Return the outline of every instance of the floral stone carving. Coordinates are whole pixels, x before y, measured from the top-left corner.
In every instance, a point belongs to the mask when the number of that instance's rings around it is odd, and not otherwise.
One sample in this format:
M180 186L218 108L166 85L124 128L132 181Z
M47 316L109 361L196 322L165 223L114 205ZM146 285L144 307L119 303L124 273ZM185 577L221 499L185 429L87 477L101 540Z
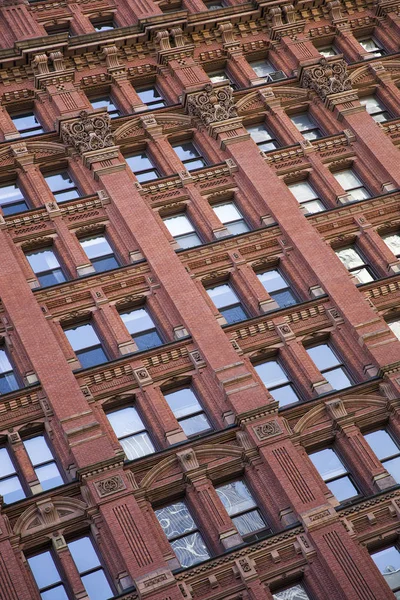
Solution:
M203 124L208 125L226 120L237 116L237 111L234 104L233 91L230 86L226 86L215 88L209 83L201 92L190 94L187 99L187 109L189 115L199 117Z
M63 141L66 145L74 147L81 154L86 152L98 150L114 146L114 141L110 126L110 118L107 113L95 114L89 114L85 111L81 111L77 120L61 123L61 136Z
M308 88L313 90L324 100L328 95L347 91L352 89L351 81L348 76L347 65L343 58L335 61L329 61L325 58L322 58L317 65L304 68L301 80L301 84L303 88Z

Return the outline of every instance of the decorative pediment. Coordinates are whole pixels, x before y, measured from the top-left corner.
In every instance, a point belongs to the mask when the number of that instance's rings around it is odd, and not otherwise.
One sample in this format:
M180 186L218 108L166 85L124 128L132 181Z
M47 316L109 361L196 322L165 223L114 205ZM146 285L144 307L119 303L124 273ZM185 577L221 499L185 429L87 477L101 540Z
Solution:
M296 104L305 101L309 98L309 92L305 89L286 86L278 86L280 87L268 88L260 88L245 95L235 104L239 115L241 115L259 109L267 104L268 104L268 96L270 95L271 100L280 99L282 104L288 104L292 103Z
M143 121L150 118L154 123L156 125L162 126L162 131L166 134L176 130L185 129L193 127L192 117L176 113L164 113L148 115L144 114L137 117L124 124L115 130L114 135L115 143L119 144L128 139L143 136L145 132Z
M35 534L40 531L59 526L69 521L86 515L87 505L81 501L75 499L64 497L54 498L54 499L38 501L27 509L19 518L14 527L14 534L23 537L28 535Z
M395 81L400 79L400 61L385 61L380 63L366 64L353 71L349 74L349 78L354 86L370 82L375 84L376 80L375 74L378 76L382 74L390 74L394 82Z
M27 142L19 139L5 146L0 151L0 167L17 166L15 162L29 155L34 155L34 161L42 161L49 157L53 157L57 155L62 156L66 156L66 149L64 145L57 143L47 141L37 142Z

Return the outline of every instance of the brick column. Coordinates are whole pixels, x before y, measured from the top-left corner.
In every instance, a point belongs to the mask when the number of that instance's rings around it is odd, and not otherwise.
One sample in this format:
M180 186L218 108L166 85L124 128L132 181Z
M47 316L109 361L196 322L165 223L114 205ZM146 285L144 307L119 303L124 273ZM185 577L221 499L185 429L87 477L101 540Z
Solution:
M365 51L353 34L349 24L341 24L338 33L335 37L335 45L337 48L345 57L350 62L357 62L369 57L369 53Z
M38 23L29 9L29 5L25 4L22 0L18 0L15 2L4 2L0 11L2 24L0 29L1 33L0 38L2 40L1 47L6 48L13 46L15 40L21 41L21 40L39 37L47 35L45 28Z
M1 141L7 140L11 140L20 138L20 134L17 130L6 108L1 105L0 108L0 129Z
M358 238L357 243L358 247L362 250L367 258L371 260L371 264L374 270L379 276L384 277L400 272L400 261L392 252L382 238L374 228L367 220L365 216L358 216L357 221L361 229L361 233ZM385 268L380 265L384 264Z
M21 554L13 550L10 540L13 536L10 529L8 518L1 514L2 510L0 507L0 570L1 592L6 600L32 600L32 594L34 590L31 584L31 579L21 563Z
M52 539L53 547L61 564L62 568L65 573L67 582L71 588L73 593L77 598L87 599L87 594L74 561L70 553L67 545L63 536L60 535Z

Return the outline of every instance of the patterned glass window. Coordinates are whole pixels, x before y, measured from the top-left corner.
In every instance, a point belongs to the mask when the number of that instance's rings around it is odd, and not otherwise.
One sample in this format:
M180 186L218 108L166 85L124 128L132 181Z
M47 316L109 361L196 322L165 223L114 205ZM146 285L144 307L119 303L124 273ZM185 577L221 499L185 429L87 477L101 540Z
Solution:
M212 206L215 213L219 219L226 227L228 231L231 235L237 235L249 231L249 228L242 215L233 202L227 202Z
M329 344L324 343L313 347L305 349L317 367L331 385L333 389L339 390L352 385L351 381L342 363L330 347Z
M250 125L246 128L251 137L261 150L267 152L275 149L279 147L279 144L276 139L272 136L263 123L258 123L260 124Z
M341 502L351 499L359 495L358 491L353 483L347 470L335 451L331 448L327 448L309 455L310 458L320 475L334 496Z
M179 390L164 394L166 400L184 432L189 437L210 430L211 426L204 411L191 388L187 387Z
M148 86L146 87L134 89L142 102L149 108L154 109L162 107L166 105L166 103L162 96L158 90L155 86Z
M320 128L313 119L308 113L309 112L305 112L298 115L295 115L291 117L292 122L296 127L302 134L305 139L310 140L314 140L322 137L322 132Z
M351 201L357 201L366 199L370 198L370 194L359 178L352 169L347 169L333 173L335 178L341 186L347 193L348 196Z
M146 152L142 152L126 157L126 161L128 165L131 169L140 183L146 182L160 177L160 174L156 167L153 164Z
M175 553L178 560L183 568L187 568L206 560L211 557L209 553L202 537L197 528L196 524L191 515L185 502L180 501L155 511L158 520Z
M107 362L108 359L100 341L92 325L88 323L80 325L64 330L68 340L81 364L82 368L86 368Z
M180 248L188 248L200 245L202 243L199 237L189 219L184 213L163 219L164 223L175 240L179 245Z
M251 493L243 480L237 480L217 487L216 491L223 505L241 536L245 539L249 536L253 536L255 533L267 530L270 531L263 518Z
M138 309L123 313L120 313L121 318L128 330L137 346L139 351L148 349L162 345L162 340L152 319L148 312L145 308Z
M274 399L279 402L280 407L300 401L300 399L296 392L292 383L287 376L280 364L275 360L269 360L269 361L255 365L254 367L266 388Z
M45 176L46 182L58 203L78 198L80 197L80 193L77 186L72 179L67 170L59 173Z
M135 407L132 406L111 412L107 414L108 419L123 449L128 460L132 460L154 453L155 449L143 422Z
M0 394L4 394L19 389L19 385L16 378L14 373L13 368L10 362L6 351L4 348L0 348Z
M32 465L43 490L47 490L59 486L63 484L63 480L60 473L52 453L49 448L44 435L37 435L37 436L24 440L23 443Z
M368 52L372 57L379 57L385 55L386 53L384 49L373 37L370 37L359 40L360 45L362 46L364 50Z
M275 592L273 595L273 600L310 600L310 598L301 584L297 584L281 591Z
M228 324L232 324L247 319L247 315L237 295L229 284L221 284L206 290L216 307L226 320Z
M81 239L79 240L82 247L94 267L96 272L102 272L117 268L119 264L109 243L104 235L99 235Z
M389 587L394 593L394 597L398 600L400 600L400 550L395 546L390 546L382 550L372 553L371 556L376 565Z
M396 233L392 233L384 235L383 234L382 238L385 243L395 256L400 257L400 234Z
M19 500L25 498L25 494L13 463L7 448L3 447L0 450L0 494L3 498L4 503L10 504Z
M361 284L373 281L375 278L369 265L365 261L358 251L354 247L350 246L336 251L336 254L346 268L357 280Z
M383 465L384 467L394 479L398 483L400 483L400 448L389 433L384 429L379 429L379 430L363 435L371 448Z
M25 255L41 286L44 287L58 284L66 281L64 273L54 252L51 248L28 252Z
M279 307L282 308L296 304L298 301L294 293L278 269L272 269L256 275L272 299L276 301Z
M15 214L29 209L28 205L18 185L15 183L10 185L0 186L0 204L4 216Z
M301 206L304 207L306 213L311 214L323 211L325 210L325 206L319 198L312 186L306 181L302 181L304 182L295 183L287 186Z

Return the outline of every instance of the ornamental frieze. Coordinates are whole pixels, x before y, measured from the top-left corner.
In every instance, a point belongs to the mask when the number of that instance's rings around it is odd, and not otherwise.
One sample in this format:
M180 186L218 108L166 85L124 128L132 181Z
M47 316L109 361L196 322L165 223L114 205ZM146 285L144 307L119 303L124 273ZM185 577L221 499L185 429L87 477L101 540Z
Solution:
M79 118L71 121L61 123L61 135L63 143L74 148L81 154L114 146L113 134L111 133L110 118L107 113L94 114L90 114L86 111L80 111Z
M321 58L317 64L309 67L305 67L302 71L300 83L302 87L314 90L323 101L329 95L351 90L352 84L348 72L346 62L342 59L329 61L325 58Z

